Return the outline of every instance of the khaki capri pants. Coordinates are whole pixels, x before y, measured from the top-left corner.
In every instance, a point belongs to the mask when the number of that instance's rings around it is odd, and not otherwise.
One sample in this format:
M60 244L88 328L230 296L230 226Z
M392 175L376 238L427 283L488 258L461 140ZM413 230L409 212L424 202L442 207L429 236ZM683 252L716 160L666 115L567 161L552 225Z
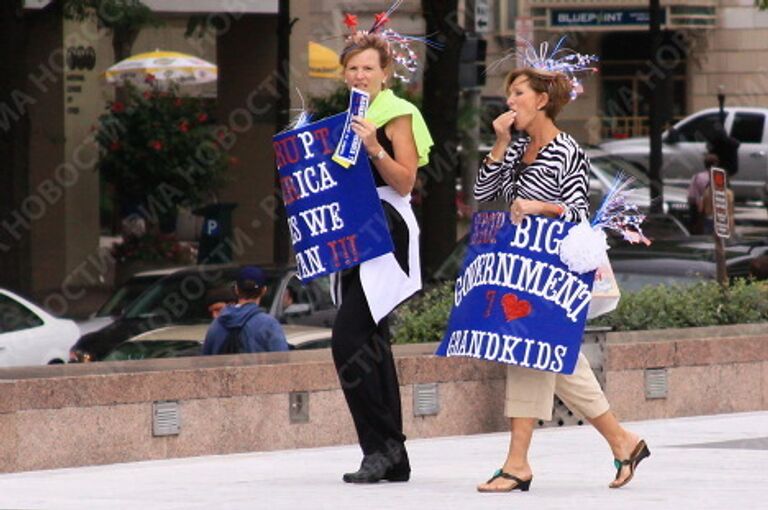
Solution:
M505 417L526 418L534 418L544 420L551 420L554 400L554 394L558 396L568 408L576 414L590 419L598 417L609 410L609 404L584 354L580 352L574 373L569 375L542 371L511 365L507 367L505 413Z

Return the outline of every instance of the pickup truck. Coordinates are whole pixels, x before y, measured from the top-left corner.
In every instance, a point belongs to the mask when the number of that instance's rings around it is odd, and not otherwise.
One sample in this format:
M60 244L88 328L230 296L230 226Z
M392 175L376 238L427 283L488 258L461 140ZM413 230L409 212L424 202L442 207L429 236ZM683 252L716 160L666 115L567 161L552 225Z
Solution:
M768 108L728 107L725 111L725 128L728 134L739 140L741 144L738 150L739 164L738 172L730 180L737 201L742 202L753 200L765 201L768 196L767 180L768 176ZM662 178L665 184L687 186L694 174L704 168L703 160L706 150L706 140L719 120L719 109L713 108L697 112L680 121L663 134L663 155ZM648 137L639 137L624 140L603 142L600 146L606 152L621 156L648 169L650 146Z

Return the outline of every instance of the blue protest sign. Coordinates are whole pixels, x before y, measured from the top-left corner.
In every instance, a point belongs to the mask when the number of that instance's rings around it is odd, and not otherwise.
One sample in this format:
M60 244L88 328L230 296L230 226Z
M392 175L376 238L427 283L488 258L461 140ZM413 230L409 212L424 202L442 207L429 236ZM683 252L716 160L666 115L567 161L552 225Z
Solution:
M295 253L299 277L305 281L355 266L365 261L393 251L393 245L373 179L368 158L360 156L354 164L345 169L331 159L344 127L346 113L341 113L295 130L278 134L273 139L273 143L283 199L287 212L289 229Z
M480 359L570 375L575 368L590 302L594 272L580 274L571 272L558 256L560 242L575 224L539 216L527 216L519 226L512 224L506 212L481 212L474 215L466 256L456 281L454 304L444 338L436 354L449 357L456 356Z

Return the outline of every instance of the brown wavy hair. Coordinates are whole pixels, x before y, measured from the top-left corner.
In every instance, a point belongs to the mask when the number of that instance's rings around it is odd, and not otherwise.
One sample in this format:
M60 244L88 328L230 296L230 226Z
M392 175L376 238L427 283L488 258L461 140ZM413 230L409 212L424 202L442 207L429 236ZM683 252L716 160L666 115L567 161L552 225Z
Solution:
M564 106L570 101L571 97L572 84L566 75L562 73L546 72L527 67L513 70L508 75L505 80L505 89L508 93L511 85L518 77L523 76L527 77L530 88L538 93L546 93L549 99L543 110L551 120L555 120L557 116Z
M386 72L390 69L392 62L389 43L377 34L371 34L363 32L358 32L348 37L345 45L340 55L340 64L345 67L350 59L354 56L368 49L375 49L379 54L380 65Z

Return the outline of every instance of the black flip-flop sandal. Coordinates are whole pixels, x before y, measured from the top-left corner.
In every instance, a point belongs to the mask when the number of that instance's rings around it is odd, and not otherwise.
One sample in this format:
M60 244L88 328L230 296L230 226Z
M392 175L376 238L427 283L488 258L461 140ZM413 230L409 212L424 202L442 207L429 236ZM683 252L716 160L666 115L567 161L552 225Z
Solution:
M516 482L516 485L506 488L493 489L477 487L478 492L498 493L503 492L511 492L518 489L523 492L529 491L530 485L533 477L527 480L523 480L509 473L504 472L499 468L485 484L489 484L498 478L502 478L508 480Z
M619 484L612 484L608 486L611 488L620 488L627 484L633 478L636 468L643 459L650 456L650 452L644 440L640 440L632 452L629 459L624 460L614 459L614 466L616 467L617 471L614 481L619 480L623 466L629 467L630 472L629 476Z

